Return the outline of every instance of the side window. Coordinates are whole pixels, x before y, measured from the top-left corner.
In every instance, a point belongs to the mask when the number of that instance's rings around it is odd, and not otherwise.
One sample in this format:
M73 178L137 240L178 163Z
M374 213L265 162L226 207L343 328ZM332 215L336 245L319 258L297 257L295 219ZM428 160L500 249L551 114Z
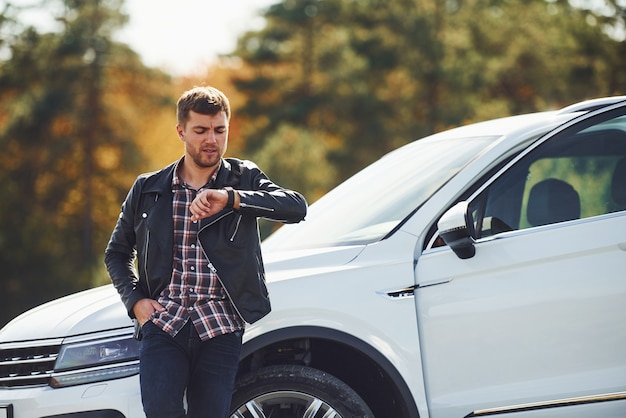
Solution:
M619 116L576 131L566 131L545 142L518 161L470 203L470 211L474 220L476 237L480 238L506 231L522 229L600 215L626 209L626 116Z

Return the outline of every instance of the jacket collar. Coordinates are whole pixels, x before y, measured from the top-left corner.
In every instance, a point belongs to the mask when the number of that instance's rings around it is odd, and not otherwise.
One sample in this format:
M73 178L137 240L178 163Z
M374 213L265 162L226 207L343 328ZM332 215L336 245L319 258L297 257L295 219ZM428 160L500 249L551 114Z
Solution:
M142 193L156 193L163 194L167 192L171 192L173 174L175 169L177 165L177 161L173 163L157 172L150 173L146 175L147 179L142 190Z
M178 160L157 172L146 174L147 179L142 191L144 193L157 193L162 194L171 193L173 175L180 160ZM228 186L235 186L239 183L237 177L241 175L240 168L232 163L231 159L227 159L223 158L218 172L216 177L215 184L216 188L222 188Z
M217 188L222 188L228 186L234 186L232 172L233 174L233 167L230 161L226 159L222 159L220 167L216 177L215 184Z

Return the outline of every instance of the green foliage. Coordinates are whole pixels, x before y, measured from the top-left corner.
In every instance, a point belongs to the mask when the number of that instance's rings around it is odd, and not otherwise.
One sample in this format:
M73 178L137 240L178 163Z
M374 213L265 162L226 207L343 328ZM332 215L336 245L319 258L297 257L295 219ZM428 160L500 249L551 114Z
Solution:
M321 197L329 188L333 186L332 181L336 176L335 167L329 162L328 155L329 143L333 142L333 138L325 138L325 132L314 132L303 130L285 124L280 126L274 135L268 137L261 148L256 154L255 162L265 170L273 173L271 179L284 186L298 191L312 198Z
M61 29L43 34L33 27L20 28L7 7L4 22L12 28L0 28L3 38L9 57L0 63L0 142L3 152L0 156L0 196L0 262L4 268L0 286L6 301L0 319L2 323L31 306L102 282L102 254L129 183L139 170L141 158L134 143L132 109L142 106L147 110L156 108L152 101L164 103L155 87L148 87L147 80L158 81L165 77L145 69L136 55L123 46L113 43L110 38L111 31L126 19L118 13L119 1L69 1L56 3Z
M269 136L277 135L283 122L321 137L330 135L335 139L326 156L338 172L338 182L397 146L433 132L473 121L558 107L588 98L623 93L626 89L623 33L614 30L624 23L624 8L619 1L601 2L613 7L589 9L587 1L576 7L564 0L534 0L518 1L496 0L284 0L269 8L265 14L267 25L263 30L248 33L242 37L234 54L243 59L249 73L235 76L234 83L249 99L239 113L247 120L248 152L255 157Z

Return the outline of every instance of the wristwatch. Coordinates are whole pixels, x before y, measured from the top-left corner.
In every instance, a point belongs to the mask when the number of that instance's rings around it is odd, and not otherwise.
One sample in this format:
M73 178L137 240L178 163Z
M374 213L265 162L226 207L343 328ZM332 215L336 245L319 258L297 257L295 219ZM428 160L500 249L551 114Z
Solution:
M230 209L233 208L234 204L235 195L233 194L235 193L233 189L230 187L225 188L225 189L227 193L228 197L226 208Z

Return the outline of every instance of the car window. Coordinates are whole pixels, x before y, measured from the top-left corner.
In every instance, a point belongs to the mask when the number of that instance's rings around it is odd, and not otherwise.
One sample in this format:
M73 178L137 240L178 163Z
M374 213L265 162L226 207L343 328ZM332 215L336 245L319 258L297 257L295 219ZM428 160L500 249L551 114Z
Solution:
M543 143L514 164L470 203L470 212L474 221L476 238L491 236L501 232L523 229L601 215L626 209L626 116L620 115L597 123L565 131Z

